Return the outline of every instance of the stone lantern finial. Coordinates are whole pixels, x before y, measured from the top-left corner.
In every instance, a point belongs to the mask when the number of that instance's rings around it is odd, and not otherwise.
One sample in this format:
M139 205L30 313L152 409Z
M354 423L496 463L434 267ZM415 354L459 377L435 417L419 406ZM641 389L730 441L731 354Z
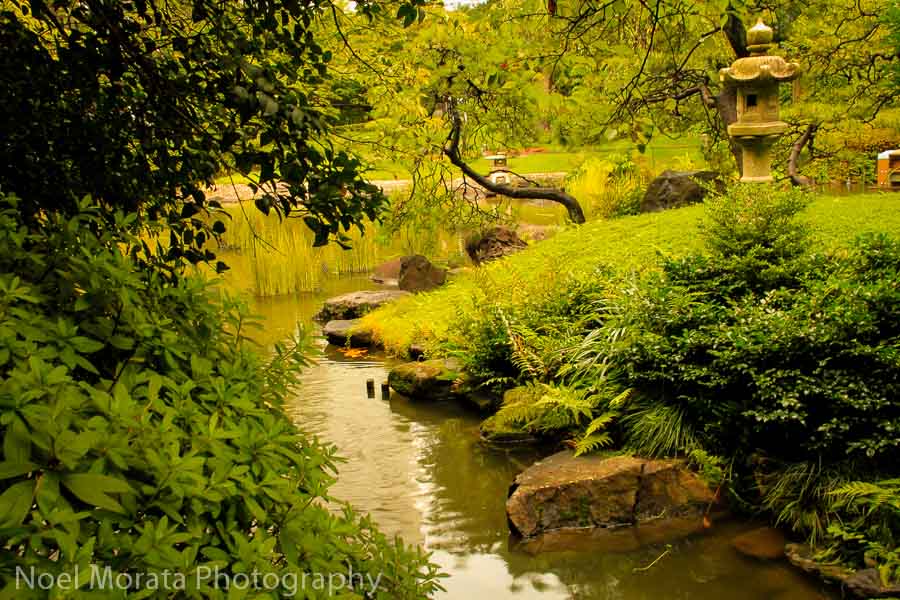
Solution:
M772 29L766 25L760 17L757 22L747 33L747 47L749 52L753 55L758 55L763 54L773 46L774 33Z
M720 69L720 78L723 83L737 87L737 121L728 126L728 132L743 148L743 175L740 181L755 182L772 182L770 149L776 138L787 130L787 124L779 120L779 106L778 87L780 83L796 79L801 72L798 63L785 61L782 57L766 54L774 45L774 31L760 20L747 33L747 48L751 55L737 60L728 68Z

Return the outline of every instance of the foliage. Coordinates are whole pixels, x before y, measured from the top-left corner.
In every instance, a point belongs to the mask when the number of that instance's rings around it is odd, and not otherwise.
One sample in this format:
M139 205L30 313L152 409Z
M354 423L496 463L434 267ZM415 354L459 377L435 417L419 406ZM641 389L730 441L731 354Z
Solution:
M818 559L827 562L842 562L855 567L876 565L883 583L900 583L900 552L897 547L900 536L900 482L896 478L882 479L876 474L869 474L870 480L860 480L860 465L852 462L842 462L826 466L819 463L801 462L791 464L761 465L757 476L764 508L776 515L776 521L807 537L809 542L819 549Z
M693 206L681 209L588 223L577 229L566 230L507 259L483 266L471 273L462 274L448 285L432 293L404 298L363 317L363 325L393 353L403 354L412 342L427 343L435 356L445 353L458 333L450 328L462 312L474 321L485 319L491 305L498 304L509 314L517 314L520 307L550 293L564 294L565 281L591 280L600 264L610 276L605 286L615 295L628 291L632 274L659 269L658 252L675 257L695 253L701 246L699 223L704 212L704 206ZM860 234L869 231L900 231L900 213L896 209L896 200L891 194L870 194L848 197L816 196L802 215L812 235L809 247L820 252L844 247Z
M897 351L899 339L895 321L900 302L896 281L900 260L900 244L882 235L861 238L846 257L810 257L799 254L803 246L802 228L791 226L790 214L800 209L795 196L774 194L768 199L762 195L735 220L731 210L715 203L708 255L668 262L664 274L649 280L622 309L622 327L628 332L613 360L626 371L629 382L685 411L691 422L704 424L702 435L715 451L729 454L750 448L764 448L768 454L783 459L860 457L883 463L900 443L892 424L898 416Z
M0 211L0 429L2 440L0 523L5 546L0 551L0 577L10 593L15 566L56 574L89 571L92 564L119 574L182 572L200 597L225 598L212 581L196 581L198 567L215 567L232 574L257 572L299 577L304 573L353 571L383 577L379 591L356 589L357 597L422 598L436 589L435 571L420 551L385 539L368 519L356 516L348 506L339 513L329 511L327 491L335 477L335 449L299 433L281 408L297 382L298 367L304 365L303 344L279 345L266 361L246 336L257 324L235 300L216 297L202 280L186 276L169 285L159 272L136 268L128 253L142 242L127 232L136 216L119 212L114 215L84 201L71 217L48 212L39 222L26 220L17 199L6 197ZM287 598L289 590L277 589L272 594Z
M581 201L589 218L599 218L603 219L636 214L640 211L640 203L646 184L649 179L649 174L641 171L637 163L622 155L610 157L610 160L592 159L587 161L577 170L568 176L566 189Z
M857 567L867 555L890 574L896 563L896 524L891 524L892 483L870 498L882 516L869 520L862 496L858 504L840 503L834 491L857 480L871 484L896 478L900 390L897 386L900 296L900 242L884 233L899 230L893 197L880 195L833 198L757 186L739 186L701 206L587 224L480 270L429 296L427 306L412 298L367 315L364 324L392 328L392 336L401 336L400 315L410 326L427 321L433 355L460 349L474 356L488 349L503 362L502 386L525 381L541 393L513 398L491 419L513 429L567 438L579 454L610 446L653 456L684 456L714 484L726 483L741 506L770 513L781 523L814 541L818 549ZM575 282L592 292L558 305ZM477 377L489 380L495 373L485 367Z
M12 0L0 11L0 39L7 50L0 61L0 79L6 92L0 129L3 140L0 174L5 190L21 196L21 211L34 216L41 210L76 211L75 200L89 194L105 207L141 212L133 227L164 221L168 242L157 265L184 258L194 263L212 259L205 241L222 233L222 224L209 226L197 214L217 204L206 200L204 190L220 172L239 172L263 192L255 202L261 211L302 217L319 246L366 218L374 220L384 200L378 189L360 179L361 161L331 145L329 133L339 115L329 104L343 93L329 86L329 65L333 54L319 44L315 23L332 5L326 1L297 2L276 0L222 4L208 0L124 2L93 0L77 3ZM372 16L382 8L375 2L361 2L359 14ZM422 0L401 3L408 12Z
M828 526L827 537L831 544L830 553L857 564L875 564L879 566L879 573L883 582L900 582L900 550L897 545L900 540L900 478L872 481L852 481L829 491L832 509L843 518L833 520Z
M564 386L552 386L540 383L534 383L535 393L530 396L522 395L518 401L504 404L495 416L495 424L500 428L514 427L523 431L542 434L562 432L589 423L593 412L602 398L594 390Z

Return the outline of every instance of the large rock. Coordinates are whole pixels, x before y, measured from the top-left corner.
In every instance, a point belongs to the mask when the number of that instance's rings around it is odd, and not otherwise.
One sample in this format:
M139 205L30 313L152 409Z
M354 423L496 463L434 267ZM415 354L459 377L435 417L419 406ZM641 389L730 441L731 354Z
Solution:
M328 322L323 329L323 333L329 343L338 346L365 347L371 346L373 340L370 332L365 330L358 330L360 319L354 319L350 320L333 320Z
M495 446L510 446L529 445L538 443L540 440L536 435L522 430L500 424L495 414L482 422L479 428L481 441L485 444Z
M693 519L696 526L691 530L698 531L703 528L703 515L715 501L716 495L712 489L679 460L651 460L628 456L605 458L597 456L574 457L569 451L563 451L537 463L519 475L513 484L506 508L510 524L514 532L526 538L565 528L604 528L638 525L668 518Z
M687 171L681 172L666 170L651 182L647 189L640 208L641 212L655 212L701 202L707 191L700 185L720 181L718 173L711 171Z
M376 266L370 279L378 283L390 285L397 285L400 275L401 263L403 256L386 262Z
M462 377L460 364L453 359L437 359L425 361L405 363L394 367L389 374L388 383L395 391L411 399L434 400L446 400L458 395L459 383Z
M326 300L323 307L315 316L316 320L324 322L335 320L349 320L358 318L385 304L409 295L409 292L398 290L374 290L372 291L358 291L345 294Z
M498 226L490 229L481 234L469 238L466 243L466 251L473 263L477 265L515 253L527 247L527 243L519 237L515 231L507 227Z
M401 261L398 284L400 289L411 292L420 292L432 290L444 284L447 276L447 271L432 264L425 256L419 255L404 257Z

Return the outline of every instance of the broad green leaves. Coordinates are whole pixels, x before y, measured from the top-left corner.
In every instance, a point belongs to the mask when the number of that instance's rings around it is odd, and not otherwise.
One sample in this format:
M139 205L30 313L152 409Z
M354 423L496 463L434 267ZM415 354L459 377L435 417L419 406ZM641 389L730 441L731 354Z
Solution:
M436 590L432 566L411 549L390 544L375 530L351 513L337 517L320 506L334 478L333 450L301 436L281 408L286 398L295 391L298 370L305 362L300 344L277 348L270 363L259 356L241 332L252 321L238 302L216 295L204 281L185 276L170 284L155 269L139 269L121 252L133 242L126 230L87 205L72 219L50 212L41 223L25 223L13 200L0 199L0 271L18 276L2 279L6 293L0 292L0 345L9 355L0 368L0 524L8 565L57 572L108 566L113 572L159 570L188 573L199 567L292 574L353 567L355 572L396 572L380 592L386 597L418 600ZM200 597L221 598L220 589L201 585ZM6 571L0 575L0 590L10 582Z

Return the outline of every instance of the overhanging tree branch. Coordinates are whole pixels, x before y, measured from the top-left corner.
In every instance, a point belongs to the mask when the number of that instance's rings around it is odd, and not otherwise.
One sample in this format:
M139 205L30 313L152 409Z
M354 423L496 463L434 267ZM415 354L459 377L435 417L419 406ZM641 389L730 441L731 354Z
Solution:
M547 187L534 187L520 188L504 184L496 184L486 177L476 172L461 156L459 148L462 126L462 121L456 108L451 111L452 123L452 128L448 138L448 143L444 146L443 151L453 165L461 169L464 174L488 191L511 198L520 199L536 199L549 200L563 205L567 210L570 219L574 222L580 224L585 222L585 217L579 202L572 196L560 189Z

